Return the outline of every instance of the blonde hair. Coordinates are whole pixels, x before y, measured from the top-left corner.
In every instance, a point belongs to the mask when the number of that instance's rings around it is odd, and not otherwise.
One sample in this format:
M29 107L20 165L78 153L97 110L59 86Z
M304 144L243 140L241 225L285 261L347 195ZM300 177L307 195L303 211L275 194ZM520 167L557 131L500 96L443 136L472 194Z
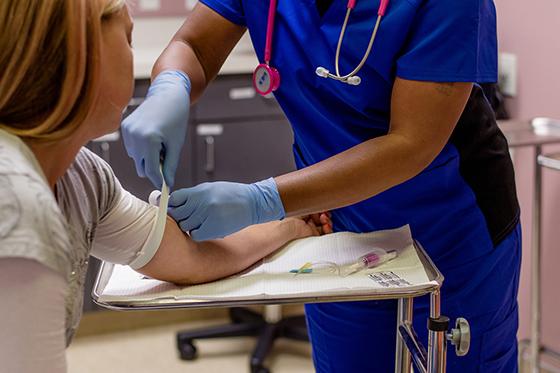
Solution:
M55 141L68 136L83 122L94 105L99 84L99 60L101 32L101 26L104 19L119 11L125 4L125 0L1 0L0 5L0 128L20 137L35 140Z

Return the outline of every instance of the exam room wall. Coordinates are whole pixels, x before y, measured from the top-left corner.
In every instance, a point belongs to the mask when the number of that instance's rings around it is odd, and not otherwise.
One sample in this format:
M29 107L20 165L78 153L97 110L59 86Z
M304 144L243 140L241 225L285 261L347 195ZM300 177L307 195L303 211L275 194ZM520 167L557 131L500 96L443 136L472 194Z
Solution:
M558 26L560 22L560 0L533 0L528 10L526 0L495 0L498 12L498 22L500 51L516 54L518 58L518 96L508 100L509 109L514 119L527 119L538 116L560 118L560 46ZM543 186L544 190L543 233L543 341L546 345L560 351L560 319L557 314L560 307L560 274L558 270L560 263L560 224L560 172L545 172ZM534 152L525 148L514 151L514 156L518 190L522 212L523 234L523 256L521 283L519 298L521 317L519 335L520 339L529 337L530 325L530 267L532 192ZM545 147L545 151L560 151L560 146Z

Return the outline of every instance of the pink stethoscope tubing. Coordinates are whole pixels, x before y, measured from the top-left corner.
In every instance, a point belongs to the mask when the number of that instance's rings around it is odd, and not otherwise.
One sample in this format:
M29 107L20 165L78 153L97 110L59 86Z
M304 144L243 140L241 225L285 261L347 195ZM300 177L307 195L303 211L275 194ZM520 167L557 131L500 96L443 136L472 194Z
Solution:
M270 4L268 14L266 40L264 58L264 63L259 64L256 68L253 75L253 85L256 91L262 95L267 95L277 90L280 85L280 75L279 71L270 65L272 54L272 44L277 3L278 0L270 0ZM381 0L377 15L377 21L374 29L367 49L360 63L353 71L346 75L341 76L339 70L339 59L342 42L344 37L350 13L356 6L357 0L349 0L347 4L347 12L343 26L339 38L335 60L336 74L331 74L325 67L317 67L316 74L321 77L334 79L348 84L355 85L360 84L361 80L356 74L360 71L370 54L373 46L382 17L385 15L390 0Z
M264 63L259 64L256 68L253 75L253 85L256 91L261 95L265 96L277 90L280 85L280 74L278 70L270 66L270 64L272 53L272 44L276 11L277 4L277 0L270 0L270 3L268 15L266 40L264 58Z

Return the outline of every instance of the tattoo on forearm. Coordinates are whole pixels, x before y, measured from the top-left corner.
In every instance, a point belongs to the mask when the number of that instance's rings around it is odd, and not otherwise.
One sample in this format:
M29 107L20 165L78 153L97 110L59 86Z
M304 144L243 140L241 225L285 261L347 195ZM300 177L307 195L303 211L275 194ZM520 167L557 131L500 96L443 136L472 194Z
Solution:
M441 83L436 86L436 90L442 94L448 97L452 95L455 84L453 83Z

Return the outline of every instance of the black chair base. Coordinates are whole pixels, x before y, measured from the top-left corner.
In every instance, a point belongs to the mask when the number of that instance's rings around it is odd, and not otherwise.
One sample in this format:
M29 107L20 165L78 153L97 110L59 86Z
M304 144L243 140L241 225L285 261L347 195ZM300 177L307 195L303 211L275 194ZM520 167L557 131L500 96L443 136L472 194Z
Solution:
M194 360L197 356L197 350L194 344L194 340L205 339L250 336L258 336L257 343L250 360L250 373L269 373L270 371L263 365L266 357L273 345L275 340L279 338L286 338L299 341L309 341L304 315L284 318L276 323L270 323L266 321L262 315L245 308L231 308L230 311L231 324L191 331L185 331L177 333L177 342L180 355L182 360Z

